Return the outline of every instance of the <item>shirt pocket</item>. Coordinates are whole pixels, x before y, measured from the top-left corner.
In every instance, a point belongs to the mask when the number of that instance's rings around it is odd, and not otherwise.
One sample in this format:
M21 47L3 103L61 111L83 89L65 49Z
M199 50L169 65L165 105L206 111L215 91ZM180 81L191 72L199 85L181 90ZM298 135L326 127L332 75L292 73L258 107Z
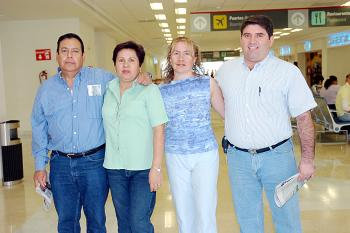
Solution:
M102 117L102 110L103 100L103 96L87 96L86 106L86 110L88 118L95 119L101 119Z

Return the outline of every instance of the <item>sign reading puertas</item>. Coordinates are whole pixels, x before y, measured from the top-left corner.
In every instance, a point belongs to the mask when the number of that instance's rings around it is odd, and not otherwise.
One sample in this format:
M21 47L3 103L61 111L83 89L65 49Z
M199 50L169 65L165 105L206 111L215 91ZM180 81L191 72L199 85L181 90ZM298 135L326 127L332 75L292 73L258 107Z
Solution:
M51 50L49 49L36 49L35 52L36 56L36 60L38 61L51 60Z

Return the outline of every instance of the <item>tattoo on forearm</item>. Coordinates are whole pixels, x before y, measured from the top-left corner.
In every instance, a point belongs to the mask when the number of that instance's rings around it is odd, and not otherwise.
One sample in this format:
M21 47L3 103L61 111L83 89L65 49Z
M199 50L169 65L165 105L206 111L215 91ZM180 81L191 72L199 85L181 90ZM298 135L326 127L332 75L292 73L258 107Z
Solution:
M300 115L296 118L297 120L297 128L300 140L301 146L301 151L302 159L305 160L313 160L315 155L315 144L314 127L310 112L309 111Z

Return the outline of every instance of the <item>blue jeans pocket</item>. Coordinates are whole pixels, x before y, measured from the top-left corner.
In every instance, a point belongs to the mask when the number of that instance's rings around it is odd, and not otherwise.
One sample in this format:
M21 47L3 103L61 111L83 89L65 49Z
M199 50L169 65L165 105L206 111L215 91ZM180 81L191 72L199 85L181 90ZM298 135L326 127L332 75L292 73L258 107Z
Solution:
M85 157L86 159L86 160L95 162L99 162L104 160L105 156L105 152L104 149L102 153L102 150L97 152L96 153Z

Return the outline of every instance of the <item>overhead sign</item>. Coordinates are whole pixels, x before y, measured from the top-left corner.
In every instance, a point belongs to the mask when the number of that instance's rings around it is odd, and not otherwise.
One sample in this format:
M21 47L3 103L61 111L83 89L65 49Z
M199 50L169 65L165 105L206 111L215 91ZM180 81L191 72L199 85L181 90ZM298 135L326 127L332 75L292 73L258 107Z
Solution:
M288 27L291 28L307 28L308 26L308 10L289 10L288 13Z
M342 32L331 34L328 37L328 46L331 47L340 46L349 45L350 43L350 31L345 31L347 32Z
M350 24L350 8L323 8L319 9L315 9L309 10L309 26L312 27L317 27L338 26L349 26Z
M51 60L51 50L49 49L36 49L35 52L36 56L36 60L38 61Z
M277 11L270 11L248 12L243 12L221 13L211 13L211 31L226 31L239 30L241 25L243 22L245 20L251 16L258 14L260 14L268 16L274 23L274 28L283 28L288 27L288 11L286 10L281 10Z
M272 20L275 29L279 29L288 27L295 28L321 27L336 26L350 26L350 7L338 7L333 7L306 8L294 9L278 9L268 10L246 11L217 12L197 13L191 13L191 32L225 31L240 30L240 27L244 20L253 15L266 15Z
M191 15L191 31L194 32L209 32L210 30L210 15L208 14L198 14L194 15Z
M203 62L214 61L224 61L225 58L230 57L235 57L240 56L240 52L235 50L229 50L227 51L205 51L201 52L201 58Z

